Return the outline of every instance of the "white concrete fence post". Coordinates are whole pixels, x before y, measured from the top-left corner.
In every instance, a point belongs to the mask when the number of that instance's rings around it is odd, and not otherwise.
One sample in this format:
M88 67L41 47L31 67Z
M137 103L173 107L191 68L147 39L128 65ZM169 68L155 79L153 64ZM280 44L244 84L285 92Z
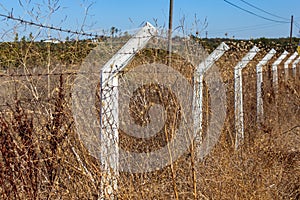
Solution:
M289 68L290 62L291 64L293 60L297 57L298 53L297 52L293 52L295 53L291 55L284 64L284 70L285 76L285 80L287 80L289 75Z
M101 77L100 84L101 91L100 92L101 97L100 126L101 153L100 157L103 173L101 180L101 199L118 199L115 193L117 190L117 183L119 156L118 147L119 139L118 130L119 126L118 99L118 73L123 70L136 53L145 46L150 39L156 34L156 29L150 23L146 23L146 25L139 30L106 64L102 67L100 77Z
M295 60L292 65L293 76L296 77L297 73L297 65L299 64L300 60L300 54L299 57L296 59Z
M268 61L276 54L276 50L272 49L271 49L265 57L260 61L256 67L257 79L257 123L259 127L263 122L263 117L264 113L263 106L263 97L262 93L263 79L263 66L267 64Z
M259 50L259 48L255 46L254 46L240 62L235 66L234 71L234 79L235 87L234 85L235 95L235 130L236 134L235 141L235 149L238 149L239 145L243 142L244 138L244 124L243 101L242 80L242 69L244 69L251 60L252 60Z
M223 41L205 60L198 65L195 71L194 78L194 84L193 105L194 111L193 115L194 127L194 132L196 136L195 139L196 148L196 152L200 153L200 147L202 143L202 126L203 114L202 110L203 106L203 87L204 75L207 70L213 66L213 65L229 48ZM197 157L202 157L198 155L197 155Z
M278 65L286 58L289 53L286 51L284 51L279 57L272 65L273 82L273 85L275 93L276 95L278 92Z

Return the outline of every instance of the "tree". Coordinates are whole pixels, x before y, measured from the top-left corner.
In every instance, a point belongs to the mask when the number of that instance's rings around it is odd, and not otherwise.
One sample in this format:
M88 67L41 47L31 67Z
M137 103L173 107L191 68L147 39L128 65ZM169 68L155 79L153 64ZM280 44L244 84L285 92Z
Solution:
M116 34L119 32L119 28L118 30L117 28L113 26L112 28L111 26L110 33L111 31L111 36L114 37L115 37L115 33Z
M17 32L15 35L14 42L18 42L19 40L19 36Z
M29 37L29 41L33 41L34 37L32 32L30 32Z
M22 43L26 43L26 37L24 35L21 39Z

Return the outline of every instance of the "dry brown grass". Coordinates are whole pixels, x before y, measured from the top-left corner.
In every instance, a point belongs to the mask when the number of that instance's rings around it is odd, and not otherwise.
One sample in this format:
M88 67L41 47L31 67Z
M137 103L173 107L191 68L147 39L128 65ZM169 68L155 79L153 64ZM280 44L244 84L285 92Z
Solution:
M135 174L121 172L118 181L119 188L118 195L119 199L177 199L233 199L300 199L300 159L299 155L300 129L300 89L299 73L297 78L290 78L287 82L280 76L279 95L275 96L269 74L270 66L265 68L264 86L265 120L263 126L259 129L256 123L256 91L255 66L264 54L259 54L244 72L245 110L245 142L238 150L234 150L234 111L233 68L252 46L250 42L229 42L231 49L215 64L220 68L227 91L227 116L220 139L210 154L203 161L196 160L193 146L172 165L154 172ZM44 73L46 69L34 69L30 66L22 66L22 71L11 71L6 73L22 74L22 76L2 76L0 80L1 88L0 133L0 199L98 199L100 194L100 181L102 174L98 160L90 156L87 150L78 138L71 108L71 88L76 75L68 72L76 73L78 66L72 66L73 69L51 65L51 71L58 74L51 76L50 96L47 92L48 76L23 76L27 72L34 75ZM185 73L188 79L193 69L184 65L176 65L178 71ZM129 148L135 141L129 140L131 144L124 144L125 138L119 142ZM204 109L209 108L209 99L206 97ZM266 53L271 47L265 47L262 51ZM205 113L204 117L209 117L209 113ZM278 54L284 49L278 49ZM282 72L283 65L278 71Z

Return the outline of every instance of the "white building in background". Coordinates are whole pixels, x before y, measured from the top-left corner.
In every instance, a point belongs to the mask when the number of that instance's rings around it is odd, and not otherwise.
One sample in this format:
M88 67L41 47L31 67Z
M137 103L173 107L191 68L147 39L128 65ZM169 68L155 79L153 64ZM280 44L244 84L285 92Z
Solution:
M50 39L42 40L41 41L41 42L50 43L57 44L63 42L57 39L51 38Z

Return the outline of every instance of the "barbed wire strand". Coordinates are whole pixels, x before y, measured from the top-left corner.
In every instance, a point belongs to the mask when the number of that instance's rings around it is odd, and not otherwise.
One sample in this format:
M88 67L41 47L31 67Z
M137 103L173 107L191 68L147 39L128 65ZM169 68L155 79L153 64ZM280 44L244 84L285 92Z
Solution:
M64 29L60 27L50 26L39 23L38 23L31 21L25 20L20 18L14 17L13 17L12 13L11 15L7 15L3 14L0 13L0 17L3 17L7 19L20 22L20 23L32 26L41 27L39 28L44 28L52 30L55 30L61 32L70 33L78 35L86 36L95 37L97 38L101 36L101 35L89 33L81 32L68 29Z
M52 73L38 73L36 74L32 73L16 74L12 73L10 74L6 74L4 73L0 74L0 77L34 77L51 76L78 75L97 74L97 75L100 74L100 71L96 71L92 72L70 72ZM120 70L112 72L106 71L102 71L102 73L108 74L119 73L120 76L127 73L128 72L133 73L129 70ZM255 70L251 71L247 71L247 69L249 70L250 68L247 68L247 67L243 69L243 76L245 76L256 75L257 73ZM153 74L153 72L148 72L144 71L134 70L133 74L134 73L140 73L149 74ZM280 67L277 69L278 73L282 72L282 74L286 70ZM271 72L267 69L266 69L261 72L258 74L264 73ZM172 72L158 72L158 74L169 74ZM292 68L289 68L289 70L292 70ZM232 74L234 71L233 69Z
M45 25L44 24L31 21L20 18L14 17L12 14L8 15L0 13L0 17L3 17L7 19L7 20L11 20L20 22L21 24L25 24L31 26L53 30L66 33L78 35L87 36L97 38L105 37L105 35L94 34L92 33L88 33L81 31L76 31L69 29L65 29L61 27L57 27L53 26ZM150 36L142 36L138 37L134 36L130 38L141 38L139 39L153 37L152 33ZM160 37L162 36L158 36L156 37Z

